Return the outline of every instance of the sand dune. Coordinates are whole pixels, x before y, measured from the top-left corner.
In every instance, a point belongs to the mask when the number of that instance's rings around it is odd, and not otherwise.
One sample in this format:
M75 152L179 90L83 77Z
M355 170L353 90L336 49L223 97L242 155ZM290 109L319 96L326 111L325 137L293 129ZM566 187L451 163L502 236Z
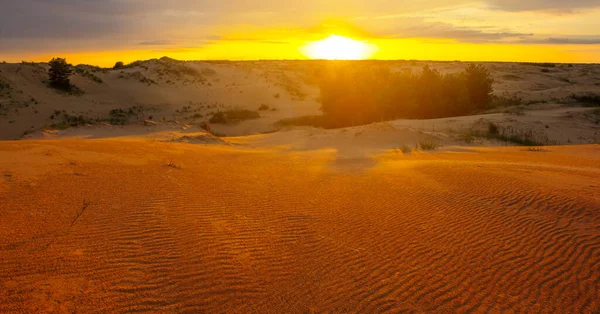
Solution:
M0 150L0 312L13 313L173 313L597 313L600 309L600 144L598 110L571 102L569 94L598 91L598 65L557 65L548 69L529 64L487 63L496 79L495 93L507 99L523 98L522 106L502 107L477 115L429 120L398 120L330 130L307 127L280 127L277 120L319 113L318 89L311 79L312 62L276 61L246 62L180 62L165 58L140 62L118 71L79 65L72 82L86 92L78 96L57 93L45 86L46 64L0 64L0 141ZM504 138L485 136L491 126L535 139L542 147L513 147ZM464 63L386 62L395 69L418 69L427 64L446 73L464 68ZM230 123L207 123L216 111L249 110L252 119ZM76 118L75 128L64 124L63 117ZM432 151L424 151L423 142L438 147Z
M7 140L35 137L61 123L63 114L83 118L84 124L99 126L98 119L110 124L110 110L120 110L133 113L125 124L133 125L141 124L148 119L158 123L160 127L176 125L200 125L208 121L215 112L230 109L245 109L259 112L260 118L229 124L211 124L212 131L229 136L252 135L277 130L276 122L286 118L320 114L319 91L315 77L320 61L205 62L198 61L183 62L164 58L158 60L139 61L124 69L105 69L83 65L78 66L70 80L85 93L79 96L61 94L46 86L48 65L34 63L0 64L0 139ZM534 111L574 106L568 95L597 92L600 81L600 67L596 65L572 65L560 64L547 68L530 64L508 63L485 63L495 77L494 94L511 99L520 98L525 105L515 108L500 108L495 111L509 118L516 118ZM444 73L462 71L467 64L458 62L364 61L391 67L395 70L411 69L417 73L426 64ZM588 131L598 123L581 119L571 122L588 125L582 131L559 139L555 144L578 144L597 143L579 137L589 138Z
M543 151L531 151L521 148L471 148L463 153L450 150L433 153L416 152L410 155L382 154L368 158L340 159L335 149L297 151L217 145L208 146L125 139L0 142L0 312L127 312L288 313L329 312L482 313L487 312L594 313L600 310L600 183L599 146L548 147Z

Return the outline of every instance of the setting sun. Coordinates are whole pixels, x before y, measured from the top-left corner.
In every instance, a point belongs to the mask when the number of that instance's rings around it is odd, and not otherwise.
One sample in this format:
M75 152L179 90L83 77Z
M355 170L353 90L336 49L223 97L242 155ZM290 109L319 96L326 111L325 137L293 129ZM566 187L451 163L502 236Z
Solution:
M376 48L374 45L337 35L332 35L325 39L307 44L302 50L304 54L313 59L342 60L356 60L367 59L375 52Z

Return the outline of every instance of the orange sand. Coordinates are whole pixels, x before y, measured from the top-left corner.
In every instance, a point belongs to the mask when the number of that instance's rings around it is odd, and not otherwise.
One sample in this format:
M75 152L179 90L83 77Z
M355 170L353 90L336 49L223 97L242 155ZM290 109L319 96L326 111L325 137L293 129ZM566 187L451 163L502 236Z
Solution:
M540 153L520 148L484 148L463 152L415 153L411 156L387 155L369 159L337 159L334 150L291 152L117 140L0 142L0 313L77 312L304 313L308 312L499 313L597 313L600 309L600 146L550 147ZM178 168L165 165L172 161Z

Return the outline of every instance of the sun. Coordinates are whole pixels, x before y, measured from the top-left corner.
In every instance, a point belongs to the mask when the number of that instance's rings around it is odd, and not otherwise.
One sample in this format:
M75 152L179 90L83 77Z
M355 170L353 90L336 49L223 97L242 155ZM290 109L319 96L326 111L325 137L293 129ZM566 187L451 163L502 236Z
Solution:
M335 35L328 36L328 38L310 43L302 48L302 52L307 56L312 59L341 60L360 60L369 58L376 50L375 46L362 41L355 40L346 37Z

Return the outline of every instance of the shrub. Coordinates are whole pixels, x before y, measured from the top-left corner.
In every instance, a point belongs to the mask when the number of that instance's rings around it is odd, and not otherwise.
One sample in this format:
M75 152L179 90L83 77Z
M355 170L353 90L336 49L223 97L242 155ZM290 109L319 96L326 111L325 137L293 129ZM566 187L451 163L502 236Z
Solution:
M412 152L412 148L404 144L404 145L401 146L400 149L401 150L403 154L410 154Z
M547 137L541 133L537 133L531 130L521 130L516 128L510 127L501 127L491 122L488 126L488 133L483 135L490 139L495 139L500 141L509 142L521 145L528 146L541 146L551 144Z
M495 123L490 123L488 126L488 134L493 135L497 135L499 134L499 130L498 125L494 124Z
M473 109L481 109L489 107L492 99L493 85L494 81L488 69L481 65L470 64L465 71L467 83L467 88L469 95L470 104Z
M56 89L66 91L70 91L72 88L69 77L72 73L72 66L66 62L65 58L54 58L49 62L50 68L48 72L50 86Z
M75 68L74 66L74 71L78 74L91 80L94 82L99 83L103 83L103 81L101 78L90 72L81 66L76 66Z
M109 112L108 122L113 125L124 125L129 123L131 118L134 116L139 118L139 116L143 111L143 106L135 106L127 109L114 109Z
M232 109L224 111L216 111L213 115L209 120L210 123L220 124L224 124L240 122L245 120L256 119L260 118L260 114L258 112L244 109Z
M268 105L262 104L259 108L258 110L261 111L266 111L270 109L270 107Z
M122 61L118 61L118 63L117 61L113 67L113 69L121 69L125 67L124 63Z
M227 120L224 112L219 111L215 113L214 113L212 117L209 120L210 123L217 124L225 124L228 122Z
M437 118L468 114L480 110L488 108L492 105L493 79L489 71L482 65L469 65L463 73L443 74L426 66L419 74L409 71L393 72L388 68L357 64L336 64L322 75L320 82L322 112L329 127L343 127L401 118Z
M587 93L583 94L574 94L570 95L570 98L574 100L587 106L593 107L600 106L600 94L592 93Z
M66 111L62 111L56 110L50 119L61 119L54 122L50 125L51 128L59 130L64 130L73 127L75 127L87 124L91 124L95 122L92 118L86 117L82 115L69 115Z
M429 151L436 150L438 146L437 143L436 143L432 141L420 141L418 145L420 149L427 151Z
M495 96L495 94L492 98L490 107L494 108L499 107L507 107L518 106L523 105L523 99L519 97L515 96L508 97L504 96Z

